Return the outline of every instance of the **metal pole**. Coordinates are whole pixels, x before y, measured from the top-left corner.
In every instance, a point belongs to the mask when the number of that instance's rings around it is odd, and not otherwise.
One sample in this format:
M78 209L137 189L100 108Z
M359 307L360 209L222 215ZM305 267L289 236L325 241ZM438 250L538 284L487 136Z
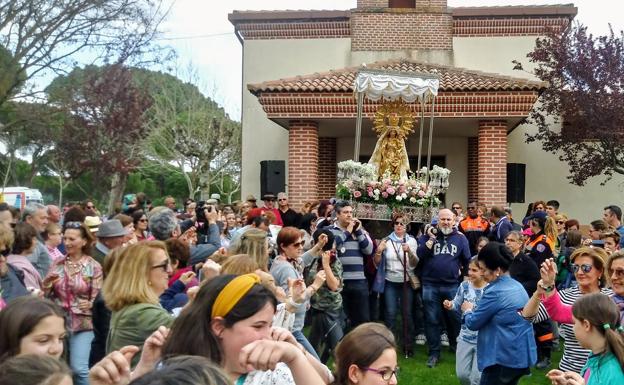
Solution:
M424 124L424 117L425 101L424 96L421 100L421 111L419 134L419 144L418 151L417 166L417 170L416 174L418 179L420 176L421 167L422 145L423 140Z
M357 108L356 129L355 138L354 157L352 161L359 162L360 147L361 135L362 117L363 101L363 96L364 96L362 92L357 92Z
M435 105L435 96L433 96L432 101L431 111L430 118L429 137L428 141L427 164L427 168L426 185L428 188L430 179L431 161L432 143L433 131L433 125Z

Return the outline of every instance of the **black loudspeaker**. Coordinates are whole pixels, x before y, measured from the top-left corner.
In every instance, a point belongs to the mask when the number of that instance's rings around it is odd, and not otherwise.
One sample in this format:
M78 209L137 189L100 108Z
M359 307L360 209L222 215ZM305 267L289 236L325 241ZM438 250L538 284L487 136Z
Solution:
M279 194L277 193L285 191L285 160L265 160L260 162L261 166L261 197L268 193Z
M525 182L526 164L514 163L507 163L507 202L512 203L525 203Z

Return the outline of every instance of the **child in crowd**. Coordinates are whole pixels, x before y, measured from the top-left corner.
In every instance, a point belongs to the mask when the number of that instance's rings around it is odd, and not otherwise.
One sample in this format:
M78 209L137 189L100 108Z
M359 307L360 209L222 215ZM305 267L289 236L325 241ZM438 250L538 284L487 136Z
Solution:
M456 374L462 385L479 385L481 375L477 367L477 340L478 332L469 330L462 322L461 330L457 340L456 359ZM487 284L484 279L482 270L479 268L476 257L469 262L468 280L461 283L453 301L446 300L442 303L447 310L461 311L461 307L462 303L467 302L477 305L482 296L484 288Z
M606 295L599 293L582 295L575 303L572 308L574 320L574 334L583 348L591 349L592 353L583 368L580 375L574 372L565 372L556 369L548 372L547 376L554 385L583 385L624 384L624 329L620 323L620 315L617 305Z

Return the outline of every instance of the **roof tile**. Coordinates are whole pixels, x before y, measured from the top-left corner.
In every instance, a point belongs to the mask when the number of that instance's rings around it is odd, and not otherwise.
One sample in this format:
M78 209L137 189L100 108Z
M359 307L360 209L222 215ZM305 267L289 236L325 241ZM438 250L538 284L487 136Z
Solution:
M390 61L377 62L364 66L347 68L325 72L276 80L255 84L249 84L248 89L255 94L262 92L346 92L353 91L353 86L356 74L360 69L378 69L405 72L414 72L439 75L440 81L440 91L509 91L540 90L546 87L546 83L496 74L443 65L425 63L403 59Z

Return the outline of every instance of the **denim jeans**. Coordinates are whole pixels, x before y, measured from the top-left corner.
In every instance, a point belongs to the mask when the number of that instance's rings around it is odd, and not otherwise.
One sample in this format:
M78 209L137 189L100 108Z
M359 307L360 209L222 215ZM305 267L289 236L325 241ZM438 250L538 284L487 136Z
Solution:
M478 369L477 362L477 347L476 343L465 342L461 338L457 340L456 361L456 373L461 385L479 385L481 374Z
M343 284L343 289L341 293L343 301L343 307L350 324L350 329L354 328L362 323L369 322L370 318L369 301L369 291L368 282L364 279L362 280L345 280Z
M440 357L440 335L446 320L446 328L449 341L451 347L456 347L456 340L460 330L460 317L458 313L452 310L450 311L444 309L442 304L444 300L453 300L456 294L458 288L458 284L448 285L431 285L425 284L423 287L423 300L426 320L425 325L425 331L430 356Z
M296 340L314 357L318 360L320 361L320 359L318 355L314 349L301 330L296 330L298 331L292 331L292 333Z
M530 368L524 368L520 369L516 368L511 368L499 365L492 365L484 368L481 377L480 385L516 385L522 376L530 374Z
M91 345L94 335L93 331L82 331L80 332L72 333L69 339L69 359L71 368L74 374L74 385L89 385L89 381L88 377L89 373L89 360Z
M413 290L409 282L401 283L386 281L384 291L384 323L390 330L394 332L396 336L401 336L402 346L406 349L411 349L414 342L414 326L412 320L412 312ZM400 330L394 330L397 313L401 315L402 323L406 323ZM408 328L404 329L405 325ZM406 330L406 335L403 334Z

